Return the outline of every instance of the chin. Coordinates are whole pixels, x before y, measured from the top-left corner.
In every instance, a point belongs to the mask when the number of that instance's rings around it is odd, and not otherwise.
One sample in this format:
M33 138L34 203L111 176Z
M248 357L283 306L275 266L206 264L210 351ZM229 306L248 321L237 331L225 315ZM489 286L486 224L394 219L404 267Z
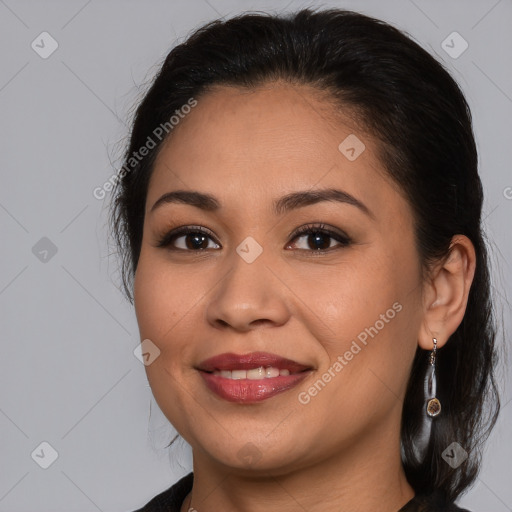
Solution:
M194 458L201 457L201 452L217 464L225 466L227 470L234 469L238 472L254 475L261 472L262 476L270 473L275 476L288 473L293 470L308 464L309 455L312 451L307 449L309 445L303 437L296 439L290 436L290 429L286 429L281 435L266 435L272 430L262 429L262 435L246 435L251 431L251 426L243 428L245 435L233 436L224 431L222 436L218 431L214 433L202 431L201 435L187 441L192 445L194 452ZM217 440L216 444L212 443L213 439Z

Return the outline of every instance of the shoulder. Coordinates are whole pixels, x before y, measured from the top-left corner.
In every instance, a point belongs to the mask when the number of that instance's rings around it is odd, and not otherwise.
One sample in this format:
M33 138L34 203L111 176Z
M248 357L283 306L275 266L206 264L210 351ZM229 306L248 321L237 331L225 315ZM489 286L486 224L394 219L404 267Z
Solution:
M145 506L133 512L180 512L181 507L185 498L192 488L193 478L193 473L189 473L172 486L151 499Z

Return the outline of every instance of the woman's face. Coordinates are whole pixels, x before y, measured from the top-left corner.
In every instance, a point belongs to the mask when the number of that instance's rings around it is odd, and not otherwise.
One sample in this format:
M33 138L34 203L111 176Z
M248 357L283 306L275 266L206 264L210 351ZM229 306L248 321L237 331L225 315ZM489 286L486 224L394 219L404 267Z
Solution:
M411 208L384 174L374 141L347 121L334 120L329 105L309 88L275 83L251 90L220 87L205 95L176 128L158 156L148 189L142 246L135 279L135 305L141 338L159 355L146 368L150 385L161 410L193 448L195 461L241 469L284 472L343 455L348 461L366 452L368 464L383 446L398 449L402 404L422 318L422 286L419 259L415 246Z

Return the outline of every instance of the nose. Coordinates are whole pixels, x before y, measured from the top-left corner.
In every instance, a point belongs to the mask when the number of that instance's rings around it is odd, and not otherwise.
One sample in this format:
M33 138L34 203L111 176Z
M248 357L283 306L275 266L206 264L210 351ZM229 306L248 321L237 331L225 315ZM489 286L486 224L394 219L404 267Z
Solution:
M258 328L284 325L290 317L289 308L286 301L285 289L261 259L248 263L235 254L229 271L210 295L206 310L207 321L216 328L244 332Z

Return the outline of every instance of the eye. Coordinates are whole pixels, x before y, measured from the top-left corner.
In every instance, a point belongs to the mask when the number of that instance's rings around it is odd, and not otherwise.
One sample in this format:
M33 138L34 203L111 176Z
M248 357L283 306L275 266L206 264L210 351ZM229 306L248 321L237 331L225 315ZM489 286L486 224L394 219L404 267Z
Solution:
M166 247L172 250L197 251L201 251L215 249L219 249L220 245L215 240L210 231L201 226L182 226L184 227L177 228L164 235L158 242L158 247Z
M284 248L302 250L320 253L339 248L348 246L351 242L350 238L341 232L326 228L323 224L319 225L308 225L302 226L295 231L292 236L292 241ZM200 251L221 249L221 245L216 240L210 230L201 226L184 226L172 230L163 236L158 242L157 247L165 247L171 250L200 252Z
M314 252L325 252L350 245L351 241L349 237L343 233L336 230L326 228L322 223L321 225L306 225L299 228L292 235L292 242L288 244L285 248L303 250Z

